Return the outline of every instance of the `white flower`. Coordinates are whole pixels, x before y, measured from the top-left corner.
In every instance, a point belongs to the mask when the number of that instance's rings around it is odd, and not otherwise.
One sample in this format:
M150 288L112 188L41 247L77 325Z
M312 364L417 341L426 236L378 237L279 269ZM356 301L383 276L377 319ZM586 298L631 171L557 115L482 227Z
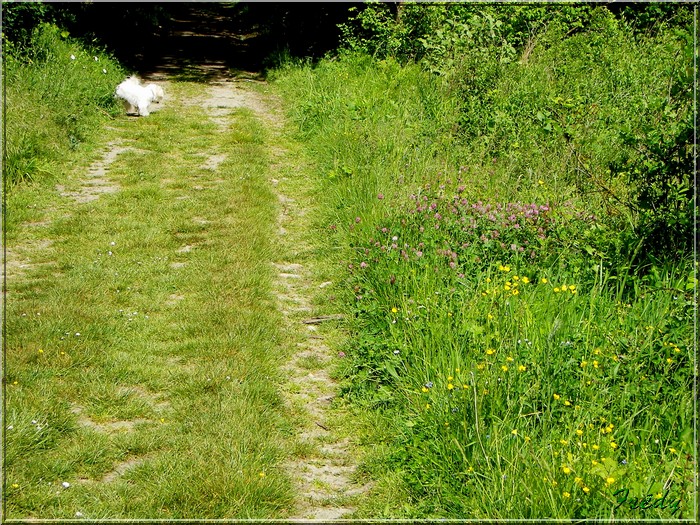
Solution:
M79 337L81 334L78 332L76 332L75 335L77 337Z
M62 485L66 489L70 487L70 483L68 482L63 482Z
M31 424L36 425L38 423L37 420L33 420L32 419Z
M98 57L96 56L92 57L94 58L94 61L98 61Z
M7 425L7 430L11 430L13 429L13 425L9 425L8 427Z
M77 518L83 517L83 513L79 511L75 513L75 517L79 517Z
M75 60L77 58L72 54L71 53L70 58L71 60Z
M104 69L102 71L104 75L105 74L107 73L106 69L102 68Z

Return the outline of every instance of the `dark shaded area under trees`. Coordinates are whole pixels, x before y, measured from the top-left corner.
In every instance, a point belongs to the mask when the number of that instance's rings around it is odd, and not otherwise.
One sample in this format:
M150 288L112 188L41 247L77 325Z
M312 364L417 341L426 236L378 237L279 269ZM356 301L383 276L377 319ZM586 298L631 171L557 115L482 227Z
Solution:
M43 22L54 23L70 32L71 36L80 38L93 45L104 46L129 69L143 73L169 58L179 67L195 64L217 62L232 70L261 72L277 63L284 56L317 59L338 47L340 34L337 25L347 19L351 3L257 2L222 3L166 3L59 2L55 3L3 3L3 31L6 38L20 48L27 43L34 27Z

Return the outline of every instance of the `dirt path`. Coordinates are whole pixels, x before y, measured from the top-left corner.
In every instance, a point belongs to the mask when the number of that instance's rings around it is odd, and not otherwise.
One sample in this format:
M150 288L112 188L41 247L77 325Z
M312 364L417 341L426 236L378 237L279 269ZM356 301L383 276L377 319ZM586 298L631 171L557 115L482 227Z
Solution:
M206 84L203 97L197 102L222 133L230 131L226 115L233 110L245 108L254 112L266 128L272 148L269 181L279 201L278 232L279 258L272 262L277 274L276 285L277 301L284 320L284 332L288 334L286 354L290 357L283 371L289 382L282 386L287 406L299 426L291 448L299 452L284 463L295 484L299 498L290 518L331 520L346 517L354 511L352 502L369 488L353 481L356 466L352 442L337 425L337 419L343 417L333 405L337 385L330 377L333 353L326 343L320 323L333 322L334 317L317 317L311 298L332 283L314 281L313 260L307 257L309 230L306 207L312 204L305 195L298 192L300 174L304 171L292 152L283 145L289 140L284 137L284 118L280 103L268 94L264 83L244 80L220 79ZM213 155L206 161L213 171L225 158Z
M308 197L298 192L300 174L304 171L291 151L284 147L284 118L278 101L260 94L260 89L250 89L251 84L244 81L217 81L208 85L208 96L203 102L203 107L224 133L228 131L222 117L228 110L242 107L252 110L265 125L270 137L269 143L276 145L271 154L270 183L279 200L278 239L281 257L273 263L277 273L276 285L278 305L284 319L284 330L288 335L289 359L283 371L289 382L283 386L286 403L299 425L293 448L301 452L286 461L286 467L297 488L299 501L290 518L331 520L349 516L353 511L352 500L365 492L368 487L355 483L354 474L356 466L350 439L338 428L337 421L342 415L332 406L338 385L330 377L333 354L319 325L334 320L334 316L317 316L311 299L331 283L314 281L313 262L306 254L311 248L309 244Z
M315 266L312 231L308 216L314 201L303 179L306 167L294 148L298 147L286 133L282 105L255 72L230 78L219 60L213 63L187 64L188 73L208 82L198 84L195 95L180 101L173 94L182 90L172 89L181 65L165 56L163 62L141 76L146 80L160 83L167 93L160 109L181 106L197 106L222 134L235 132L232 114L242 109L251 111L265 129L265 143L269 149L268 177L270 188L278 198L277 237L274 242L278 248L275 260L260 262L271 265L276 276L274 290L285 336L278 349L284 357L285 364L281 374L286 380L279 385L287 412L295 427L295 433L288 438L288 456L282 463L298 497L294 506L288 509L289 519L332 520L349 517L355 509L355 505L369 487L357 481L357 445L348 434L347 414L336 399L337 385L330 375L337 353L329 339L338 330L336 317L319 308L318 297L328 292L332 283L320 281ZM54 188L67 208L100 199L122 190L111 172L112 166L123 154L146 154L126 137L106 142L102 156L86 169L84 175ZM22 242L16 249L7 250L6 269L8 279L17 279L43 265L53 265L51 241ZM224 152L209 148L203 148L201 167L212 175L207 179L216 184L219 167L230 160ZM80 425L106 432L129 432L131 425L97 425L83 414L80 407L72 407ZM109 483L143 464L144 458L127 458L98 482ZM177 41L208 36L186 31L187 21L181 21L182 29ZM171 294L167 304L176 304L183 299L183 295ZM195 177L190 191L202 190ZM188 253L193 246L185 245L180 252ZM158 119L158 110L147 118Z

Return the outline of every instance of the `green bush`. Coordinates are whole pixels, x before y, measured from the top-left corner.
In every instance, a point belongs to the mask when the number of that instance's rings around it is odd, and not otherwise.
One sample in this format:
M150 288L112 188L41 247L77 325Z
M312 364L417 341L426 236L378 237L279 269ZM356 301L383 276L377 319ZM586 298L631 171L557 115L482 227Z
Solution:
M114 88L124 78L124 71L110 56L100 50L87 48L70 39L66 33L54 25L44 24L35 28L28 46L19 54L13 42L4 40L6 101L5 105L6 145L4 164L4 176L11 186L23 181L32 180L40 173L50 172L52 163L84 142L92 139L105 120L117 114L119 106L114 96Z
M669 260L692 253L693 79L692 11L686 6L674 5L627 6L617 12L590 5L533 6L465 4L405 4L395 14L386 4L369 4L343 26L346 47L382 57L393 56L402 62L415 61L440 78L460 99L460 128L455 136L471 150L471 158L485 164L496 158L514 179L531 172L546 180L558 179L571 183L603 220L608 233L598 246L608 254L608 268L642 269L659 260Z

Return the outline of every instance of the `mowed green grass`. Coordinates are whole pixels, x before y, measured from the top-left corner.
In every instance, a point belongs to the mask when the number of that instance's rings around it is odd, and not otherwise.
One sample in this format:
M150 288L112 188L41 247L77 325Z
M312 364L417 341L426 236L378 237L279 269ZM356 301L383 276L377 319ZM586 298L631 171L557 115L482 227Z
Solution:
M276 202L267 182L268 136L251 111L231 109L229 131L222 132L196 105L184 106L179 101L203 95L203 85L171 84L167 106L147 118L118 117L104 133L103 144L116 140L127 149L109 167L106 178L120 189L89 202L78 202L44 186L15 191L8 198L7 251L26 266L8 263L5 331L5 518L271 518L284 516L292 500L291 484L278 464L283 455L283 436L290 431L278 391L280 321L271 290ZM61 179L67 191L79 191L88 165L102 155L94 151ZM224 159L214 171L205 166L210 154Z

